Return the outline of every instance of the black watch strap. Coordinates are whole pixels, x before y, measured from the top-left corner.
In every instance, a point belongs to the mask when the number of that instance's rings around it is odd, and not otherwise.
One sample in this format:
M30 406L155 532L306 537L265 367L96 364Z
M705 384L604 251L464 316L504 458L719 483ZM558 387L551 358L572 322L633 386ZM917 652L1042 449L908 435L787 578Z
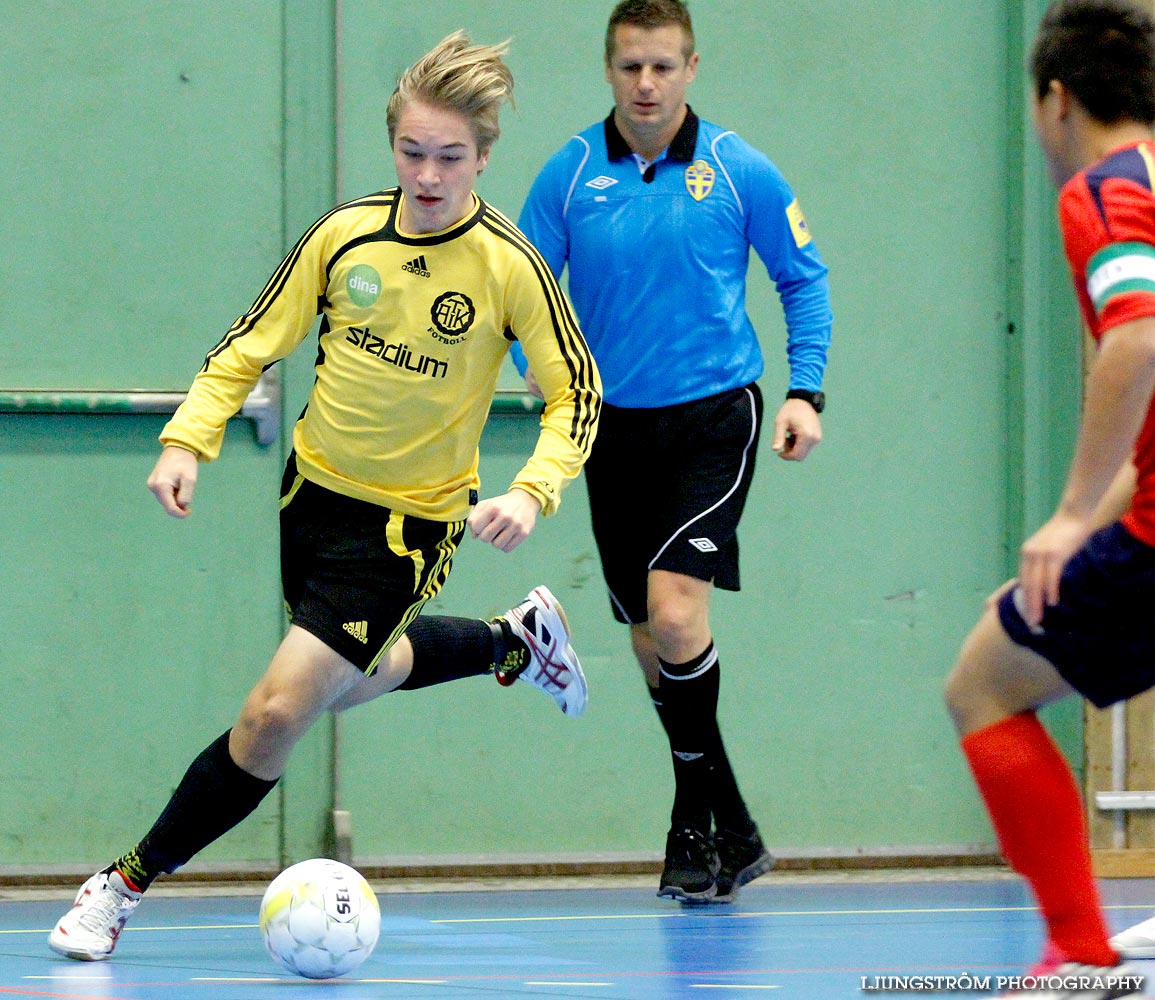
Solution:
M825 407L825 393L821 391L815 391L800 389L790 389L786 395L786 399L800 399L810 403L817 413L822 413Z

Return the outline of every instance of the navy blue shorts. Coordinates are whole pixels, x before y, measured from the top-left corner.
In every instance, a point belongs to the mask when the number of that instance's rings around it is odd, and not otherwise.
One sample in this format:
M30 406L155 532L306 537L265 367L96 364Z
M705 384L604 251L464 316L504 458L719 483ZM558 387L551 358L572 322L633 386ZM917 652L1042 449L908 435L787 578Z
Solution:
M1003 627L1014 642L1036 652L1051 662L1063 679L1100 709L1134 696L1155 685L1155 549L1138 540L1118 522L1095 533L1069 561L1062 574L1058 604L1045 610L1041 633L1032 633L1015 604L1016 587L1004 594L997 609Z
M585 469L593 530L614 615L619 622L637 624L647 621L647 586L649 570L660 569L712 582L719 588L737 591L740 586L737 529L752 479L762 420L762 396L756 383L699 400L658 408L622 408L603 403L597 437Z
M437 522L402 514L381 506L339 494L306 480L297 471L291 455L282 486L280 522L282 589L292 623L308 631L368 675L447 579L455 550L464 533L465 521Z

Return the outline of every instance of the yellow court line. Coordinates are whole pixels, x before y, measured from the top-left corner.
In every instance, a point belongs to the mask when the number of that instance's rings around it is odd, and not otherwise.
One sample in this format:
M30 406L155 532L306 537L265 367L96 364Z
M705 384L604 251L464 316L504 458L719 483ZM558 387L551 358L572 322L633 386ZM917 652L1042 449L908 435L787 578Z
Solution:
M449 980L414 979L392 978L376 978L372 979L366 978L353 980L359 983L381 983L414 984L441 985L447 984Z
M967 913L1034 912L1035 906L1016 906L1012 907L963 907L868 909L838 909L799 911L764 911L736 913L722 913L705 907L699 912L654 913L642 914L599 914L515 917L461 918L439 918L427 920L431 924L464 924L639 920L689 919L708 914L708 919L746 919L764 917L790 917L876 915L902 915ZM126 927L125 932L148 932L253 929L260 926L256 923L237 924L189 925ZM1115 904L1102 907L1107 911L1150 910L1155 909L1154 903L1137 904ZM50 928L32 929L0 929L0 935L37 934L49 934Z
M668 914L624 914L548 916L524 917L462 918L447 918L431 919L428 923L439 924L453 924L523 922L558 922L592 920L632 920L655 919L682 919L684 914L678 913Z
M818 910L804 911L766 911L735 913L722 913L703 907L699 914L692 911L665 914L585 915L563 916L465 918L433 919L428 922L438 924L548 922L599 920L686 919L708 914L709 919L745 919L763 917L794 917L860 915L902 915L966 913L1035 912L1037 908L1033 906L1016 906L1012 907L964 907ZM1106 906L1104 910L1155 910L1155 905L1149 904L1122 904Z
M272 983L286 981L293 981L274 977L190 977L190 981L195 982L249 983Z
M259 927L259 923L245 923L243 924L197 925L154 926L136 927L127 927L124 931L139 932L209 930L253 929ZM0 935L13 934L48 934L51 929L0 929Z
M291 982L296 981L286 977L282 978L268 977L264 978L250 977L191 977L189 981L198 982L243 983L268 983ZM448 980L416 979L390 978L357 978L344 981L360 983L386 983L409 984L440 985L447 984Z

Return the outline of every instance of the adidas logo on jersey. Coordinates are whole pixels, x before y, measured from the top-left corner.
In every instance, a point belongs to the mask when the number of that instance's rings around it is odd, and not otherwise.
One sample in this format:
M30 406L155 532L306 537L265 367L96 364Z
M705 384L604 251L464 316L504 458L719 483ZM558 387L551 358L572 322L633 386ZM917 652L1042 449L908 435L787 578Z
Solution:
M431 277L431 272L427 269L426 258L422 255L402 265L402 269L407 272L426 278Z
M348 622L343 624L342 628L363 644L367 644L367 621L360 621L358 622Z

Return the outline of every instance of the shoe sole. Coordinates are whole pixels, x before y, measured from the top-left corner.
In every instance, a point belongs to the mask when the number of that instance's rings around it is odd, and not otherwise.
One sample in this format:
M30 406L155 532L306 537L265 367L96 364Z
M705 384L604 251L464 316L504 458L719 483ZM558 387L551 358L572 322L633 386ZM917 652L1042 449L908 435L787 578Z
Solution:
M92 962L107 960L111 956L111 952L100 954L93 954L89 952L81 951L61 945L50 936L48 943L51 950L63 956L74 960Z
M662 886L657 893L658 897L667 897L672 898L680 902L692 905L706 905L716 901L717 884L712 884L709 888L700 892L688 892L677 886Z
M565 643L568 656L563 651L559 657L573 676L577 684L577 692L580 697L576 704L571 706L570 700L567 694L564 714L570 717L577 717L585 711L588 703L588 685L576 653L571 642L571 633L563 606L549 588L544 585L537 587L534 591L545 606L556 614L561 623L565 637Z
M716 895L712 901L720 903L732 902L741 887L773 869L777 860L765 849L762 854L753 862L737 873L732 886L727 893Z
M1110 944L1124 959L1155 959L1155 945L1149 945L1130 947L1111 941Z

